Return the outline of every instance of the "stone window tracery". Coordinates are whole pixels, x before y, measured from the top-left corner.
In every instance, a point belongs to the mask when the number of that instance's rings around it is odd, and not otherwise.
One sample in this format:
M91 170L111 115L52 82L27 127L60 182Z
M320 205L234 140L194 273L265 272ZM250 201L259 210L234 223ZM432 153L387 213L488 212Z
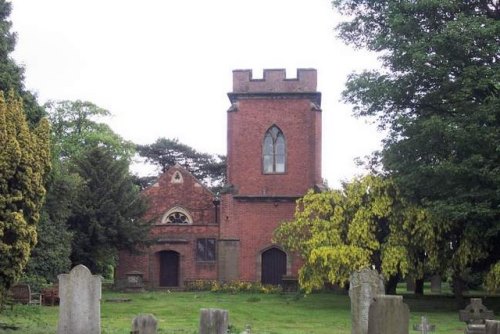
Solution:
M264 137L263 146L263 173L285 173L286 155L286 145L285 138L282 131L276 126L274 125L268 129Z
M179 225L192 224L192 219L190 215L185 209L179 207L175 207L171 209L163 216L161 223L162 224L174 224Z

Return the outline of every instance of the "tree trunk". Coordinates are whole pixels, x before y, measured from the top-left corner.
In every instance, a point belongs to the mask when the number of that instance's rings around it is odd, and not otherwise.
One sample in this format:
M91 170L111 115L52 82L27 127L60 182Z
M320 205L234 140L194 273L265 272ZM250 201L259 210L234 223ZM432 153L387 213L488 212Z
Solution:
M399 274L391 276L390 276L389 280L386 282L385 293L388 295L395 295L398 282L399 282L400 276Z
M424 279L422 278L417 278L415 281L415 295L420 295L420 296L424 295Z
M465 289L465 283L459 273L455 273L453 276L453 291L455 298L456 303L458 308L461 309L465 307L465 301L463 295L463 293Z

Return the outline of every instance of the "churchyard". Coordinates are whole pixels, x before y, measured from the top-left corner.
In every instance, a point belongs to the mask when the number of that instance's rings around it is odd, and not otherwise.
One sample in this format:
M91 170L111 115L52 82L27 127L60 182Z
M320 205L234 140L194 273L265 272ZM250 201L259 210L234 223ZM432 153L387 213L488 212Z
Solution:
M93 282L91 275L87 279L93 296L89 299L81 292L87 288L77 281L78 289L69 289L60 295L72 296L67 300L61 299L61 306L16 305L0 314L1 333L21 333L32 334L55 333L63 318L68 318L67 323L73 325L80 321L74 319L87 317L98 328L89 332L91 325L85 323L86 329L80 333L98 333L100 328L102 333L130 333L132 320L139 314L152 314L157 320L157 333L199 333L200 309L214 308L228 311L229 325L229 333L296 334L310 333L323 334L337 333L341 334L354 333L390 333L380 327L392 322L391 327L406 323L405 319L409 319L409 331L403 328L393 333L425 333L412 328L420 323L424 315L430 324L435 325L435 330L431 333L464 333L465 323L460 320L455 301L450 294L431 294L428 288L425 296L417 297L405 293L404 285L399 288L399 297L385 296L369 297L373 294L377 294L376 279L360 277L352 279L354 286L348 294L343 291L314 293L309 295L293 293L220 293L207 291L187 292L173 292L168 290L134 293L113 292L105 288L101 295L94 287L100 289L100 282ZM500 312L500 296L483 296L483 304L498 316ZM378 316L369 318L383 319L375 324L367 321L366 301L374 298L380 305L369 310ZM79 333L78 329L73 328L59 329L59 333ZM392 318L384 320L386 307L391 308ZM67 277L68 284L75 284L76 279ZM467 309L464 316L468 317L473 312ZM91 299L100 300L94 305ZM401 297L409 310L401 303ZM67 311L74 310L69 312L61 312L60 307ZM72 306L71 301L78 301ZM100 316L96 313L100 308Z

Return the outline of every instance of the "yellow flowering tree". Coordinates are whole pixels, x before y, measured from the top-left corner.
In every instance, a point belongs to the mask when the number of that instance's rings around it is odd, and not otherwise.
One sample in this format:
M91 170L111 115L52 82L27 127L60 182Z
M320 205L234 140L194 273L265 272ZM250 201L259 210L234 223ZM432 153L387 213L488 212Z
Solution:
M299 284L308 292L316 288L320 288L327 282L344 284L349 278L351 272L366 267L375 267L389 280L388 292L394 291L398 276L410 273L419 276L423 275L423 255L432 262L429 256L436 253L433 226L426 212L420 208L408 204L401 197L390 179L369 175L343 185L343 189L319 193L309 192L298 201L294 221L283 223L275 232L275 240L288 249L299 253L305 262L299 273Z
M0 249L0 303L4 301L2 297L8 289L19 277L29 258L30 252L36 243L37 238L36 225L39 219L39 214L45 194L44 179L50 168L49 129L48 120L42 119L36 128L30 130L23 109L22 100L11 91L6 99L0 90Z

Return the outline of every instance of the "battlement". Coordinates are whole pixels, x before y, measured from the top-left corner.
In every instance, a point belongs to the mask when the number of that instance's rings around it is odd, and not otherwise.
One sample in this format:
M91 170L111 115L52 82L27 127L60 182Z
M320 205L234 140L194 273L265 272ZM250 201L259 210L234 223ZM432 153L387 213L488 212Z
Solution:
M297 74L296 78L286 78L286 69L265 69L263 72L263 79L252 79L252 70L233 70L233 93L285 93L316 92L317 84L317 71L314 69L297 69Z

